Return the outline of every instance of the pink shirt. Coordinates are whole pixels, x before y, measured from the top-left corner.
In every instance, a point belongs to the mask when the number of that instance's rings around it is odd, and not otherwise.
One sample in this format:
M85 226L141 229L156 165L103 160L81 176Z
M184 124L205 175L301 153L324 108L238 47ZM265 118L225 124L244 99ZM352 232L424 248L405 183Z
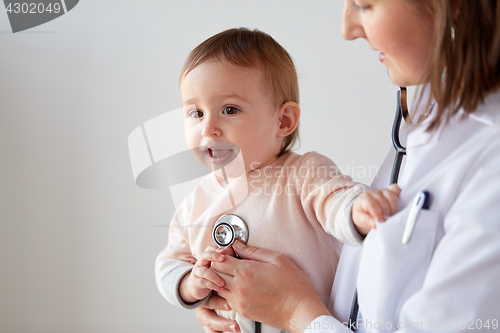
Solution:
M229 213L239 215L249 226L249 236L248 245L264 248L285 254L300 268L306 273L316 291L326 304L329 299L341 249L341 242L359 244L362 239L355 229L350 218L352 204L357 195L364 190L364 186L353 182L351 178L342 174L334 163L326 157L314 152L300 155L289 151L269 165L249 172L245 177L248 193L240 204L226 210L228 192L231 188L246 183L237 179L226 188L220 185L213 174L206 177L184 201L176 212L170 225L168 246L158 255L156 263L156 274L158 286L161 292L171 303L190 308L200 304L192 306L183 303L178 294L178 285L183 277L209 245L214 245L211 234L215 222L221 215ZM246 319L233 312L230 317L236 319L242 328L253 324L245 323Z

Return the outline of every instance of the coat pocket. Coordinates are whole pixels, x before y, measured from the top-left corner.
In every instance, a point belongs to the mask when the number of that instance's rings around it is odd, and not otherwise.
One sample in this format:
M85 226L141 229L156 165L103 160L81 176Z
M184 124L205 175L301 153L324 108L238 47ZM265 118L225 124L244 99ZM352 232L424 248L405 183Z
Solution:
M385 221L377 224L377 228L369 233L364 242L357 284L358 288L358 298L360 306L360 311L364 319L379 322L383 321L385 326L392 325L392 330L396 328L401 307L408 298L422 287L432 255L436 245L436 235L440 217L440 213L422 209L417 219L408 244L402 244L402 239L409 213L409 206L407 208Z

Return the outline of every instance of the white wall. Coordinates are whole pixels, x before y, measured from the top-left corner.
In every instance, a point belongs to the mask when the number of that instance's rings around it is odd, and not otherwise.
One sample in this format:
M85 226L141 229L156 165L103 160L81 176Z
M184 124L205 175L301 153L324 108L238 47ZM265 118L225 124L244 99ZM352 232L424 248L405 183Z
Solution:
M206 38L227 28L243 26L260 29L273 35L292 55L299 70L302 106L302 144L298 152L315 150L330 157L346 171L380 165L390 145L390 131L395 105L396 88L390 82L376 52L371 51L363 41L346 42L339 36L343 2L339 0L292 1L288 0L188 0L180 1L82 0L71 12L53 21L22 33L12 34L5 10L0 11L0 332L121 332L201 332L192 312L174 308L161 298L154 284L153 267L155 256L166 244L168 228L155 228L150 225L168 224L174 208L167 191L143 190L134 184L128 155L127 138L132 130L145 121L181 105L177 79L179 70L189 51Z

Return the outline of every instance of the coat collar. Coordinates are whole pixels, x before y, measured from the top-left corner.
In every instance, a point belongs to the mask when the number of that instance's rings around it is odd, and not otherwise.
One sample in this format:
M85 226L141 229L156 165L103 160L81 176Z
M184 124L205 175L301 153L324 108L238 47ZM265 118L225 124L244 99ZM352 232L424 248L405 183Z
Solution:
M420 125L414 126L409 126L405 123L402 127L408 133L407 146L408 150L414 147L438 143L445 128L451 124L462 121L476 121L489 126L493 126L495 124L500 125L500 89L495 92L490 94L485 98L484 102L479 105L474 113L466 115L462 108L458 112L447 124L443 123L434 132L427 132L426 129L434 118L432 115L423 121ZM417 115L423 112L418 110L414 113Z

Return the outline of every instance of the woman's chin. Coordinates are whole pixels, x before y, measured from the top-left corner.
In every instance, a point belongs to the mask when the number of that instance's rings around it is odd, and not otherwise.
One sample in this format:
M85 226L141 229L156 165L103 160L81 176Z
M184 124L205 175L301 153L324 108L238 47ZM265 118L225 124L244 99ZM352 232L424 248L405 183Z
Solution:
M395 72L388 69L387 70L388 74L391 81L396 85L402 87L407 87L412 86L419 85L421 80L417 79L413 79L407 76L400 73L395 73Z

